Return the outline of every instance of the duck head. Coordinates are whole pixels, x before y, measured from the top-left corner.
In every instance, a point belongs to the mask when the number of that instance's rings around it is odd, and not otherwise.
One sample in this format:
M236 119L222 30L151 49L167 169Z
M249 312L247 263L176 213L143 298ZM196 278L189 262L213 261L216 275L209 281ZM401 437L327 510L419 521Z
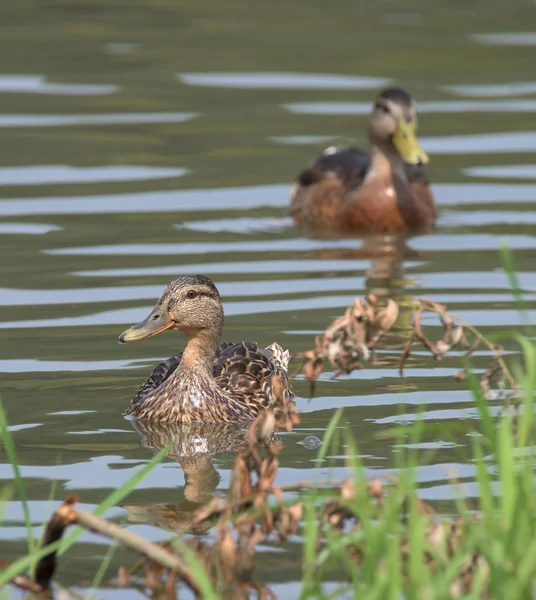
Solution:
M205 330L220 334L223 326L223 309L219 293L214 283L207 277L199 275L181 277L168 285L152 311L144 320L128 329L119 336L119 342L124 343L142 340L158 334L168 329L179 329L189 340Z
M408 92L401 88L388 88L380 93L376 98L370 119L370 127L369 132L371 144L387 152L395 152L400 155L405 162L415 165L427 164L429 160L428 156L420 146L416 137L417 123L415 104L413 97Z

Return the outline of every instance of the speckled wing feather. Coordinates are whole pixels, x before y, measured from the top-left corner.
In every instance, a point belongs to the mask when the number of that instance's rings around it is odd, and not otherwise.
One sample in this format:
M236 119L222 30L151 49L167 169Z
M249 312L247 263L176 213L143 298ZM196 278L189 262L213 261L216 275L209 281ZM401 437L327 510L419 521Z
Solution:
M214 373L219 387L246 405L264 408L271 406L276 400L272 387L272 375L282 375L286 378L286 373L278 366L271 351L261 347L256 342L240 342L231 345L221 354Z

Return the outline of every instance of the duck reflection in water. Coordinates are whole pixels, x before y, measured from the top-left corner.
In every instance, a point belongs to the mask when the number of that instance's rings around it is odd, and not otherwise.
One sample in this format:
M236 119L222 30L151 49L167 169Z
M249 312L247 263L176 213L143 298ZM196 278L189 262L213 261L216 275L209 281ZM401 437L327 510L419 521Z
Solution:
M204 523L194 523L193 515L198 508L210 500L221 478L213 463L213 457L217 455L235 455L248 449L248 443L245 435L248 424L224 423L166 423L150 421L132 420L131 423L141 437L141 446L148 449L154 454L170 444L170 449L166 456L177 461L184 472L185 480L183 493L184 499L176 504L128 505L123 506L129 513L129 520L151 524L176 533L187 533L199 535L206 533L210 526Z
M337 247L317 249L304 252L301 256L308 259L333 260L366 260L371 262L365 273L364 291L356 281L356 295L367 294L374 294L379 300L384 301L391 299L397 302L401 309L400 319L397 323L397 328L409 329L412 321L405 318L407 312L411 316L410 308L413 298L413 290L416 286L414 279L405 275L404 270L404 261L413 260L425 260L429 259L429 253L414 250L408 243L410 236L406 235L378 234L369 234L365 235L352 236L356 243L355 248L343 248ZM348 239L348 236L331 232L327 239ZM336 276L336 273L327 271L323 275L327 278ZM327 235L321 236L326 239Z

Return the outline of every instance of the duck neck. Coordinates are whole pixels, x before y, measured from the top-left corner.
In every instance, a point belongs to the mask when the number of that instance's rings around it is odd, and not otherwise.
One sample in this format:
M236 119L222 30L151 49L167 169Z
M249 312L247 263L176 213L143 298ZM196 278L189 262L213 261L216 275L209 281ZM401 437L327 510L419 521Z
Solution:
M366 179L388 176L392 178L395 177L400 180L407 181L403 160L399 153L391 146L387 147L380 146L372 143L370 150L371 163L367 174Z
M183 331L187 341L183 354L179 368L179 372L183 374L187 372L194 372L198 375L204 375L210 380L213 376L213 364L219 342L221 335L221 329L217 331L206 329L188 330Z

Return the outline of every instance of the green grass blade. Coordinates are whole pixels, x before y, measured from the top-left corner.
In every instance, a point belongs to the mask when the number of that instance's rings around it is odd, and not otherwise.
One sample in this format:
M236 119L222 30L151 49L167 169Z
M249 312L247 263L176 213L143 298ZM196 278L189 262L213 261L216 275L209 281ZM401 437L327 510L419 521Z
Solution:
M316 461L316 466L320 467L326 456L331 447L332 442L337 428L343 412L343 408L339 408L333 416L323 437L323 442L320 448Z
M35 562L54 551L59 549L59 554L63 554L79 537L83 533L84 529L80 527L75 527L70 533L61 540L31 553L21 558L8 566L4 570L0 571L0 587L8 583L17 575L32 567ZM165 456L174 442L172 442L160 451L145 465L125 482L119 489L114 491L106 498L101 503L92 513L101 516L105 511L119 503L141 480L149 474L152 470Z
M30 553L36 548L36 542L33 533L32 522L26 494L17 459L14 441L11 433L8 428L6 416L2 405L0 401L0 439L3 441L8 459L11 463L14 477L14 481L20 501L21 501L28 539L28 549Z
M535 577L536 563L536 540L533 540L526 550L517 570L516 577L517 582L521 589L528 588L531 581L534 581Z
M95 575L92 583L86 595L85 600L92 600L95 596L95 592L99 587L108 569L114 555L118 547L117 544L111 544L108 548L106 553Z
M516 503L516 480L515 476L516 466L514 462L513 451L513 436L511 418L504 417L501 421L499 429L499 434L498 455L496 458L499 468L499 476L501 489L502 515L503 522L507 530L510 528L512 521Z
M530 444L529 436L533 434L534 408L534 394L536 387L536 349L533 343L523 336L517 336L517 340L521 346L524 354L525 372L523 379L523 396L524 404L522 413L519 424L518 445L521 448L525 448Z
M523 299L521 290L516 272L512 251L505 241L501 241L500 246L500 252L501 262L509 283L517 307L525 326L530 326L530 316L526 304Z
M467 368L467 380L480 416L480 421L484 436L486 437L494 450L496 450L497 434L493 416L489 406L488 401L485 397L481 389L480 384L474 373Z
M11 582L13 578L29 569L39 560L45 556L56 550L58 550L61 544L61 539L59 541L26 555L14 562L10 564L4 569L0 571L0 588L5 585Z
M9 503L12 499L13 495L13 488L10 486L5 486L0 489L0 523L4 522L4 517Z
M316 520L314 496L311 496L304 501L304 528L303 532L304 540L304 546L302 552L302 568L303 572L302 581L302 585L299 596L300 600L304 600L310 596L317 584L315 569L315 563L317 543L319 531Z
M408 530L409 559L408 570L409 587L416 592L428 579L428 573L424 562L425 558L426 520L424 516L419 512L417 502L417 495L413 493L409 495L410 507Z
M488 526L493 526L496 521L496 513L495 502L491 480L488 470L481 444L479 440L475 440L473 444L473 454L475 458L476 466L476 477L479 487L480 495L480 508L483 519L487 521Z
M128 479L121 487L114 491L105 498L93 512L94 515L100 516L108 510L115 506L135 488L153 469L165 456L174 443L174 441L162 449L145 465ZM77 526L68 535L64 537L59 554L63 554L78 538L83 533L84 529Z
M397 534L392 536L389 542L387 559L389 572L388 589L388 596L389 600L399 600L401 596L402 584L402 570L400 558L401 553L400 550L401 539L399 534Z
M201 594L201 598L204 600L220 600L220 596L213 587L210 577L206 572L197 555L184 543L182 539L178 538L173 540L173 544L181 553L186 563L190 569L194 580Z

